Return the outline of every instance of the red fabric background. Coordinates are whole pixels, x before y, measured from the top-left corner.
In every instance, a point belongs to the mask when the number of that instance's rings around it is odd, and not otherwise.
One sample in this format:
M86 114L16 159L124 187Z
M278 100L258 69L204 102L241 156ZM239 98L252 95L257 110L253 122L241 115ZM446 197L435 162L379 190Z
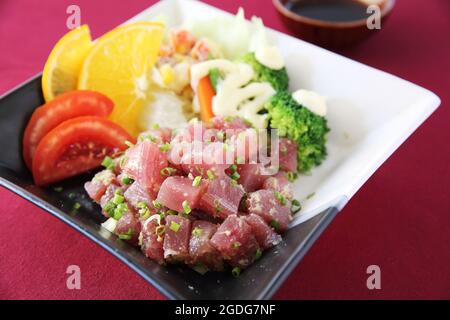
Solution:
M450 298L450 192L449 102L450 94L450 0L399 0L390 19L379 34L357 47L342 51L344 55L407 79L432 90L441 97L443 104L421 128L386 162L355 196L325 232L274 297L281 299L327 298ZM0 299L21 299L164 299L161 294L112 256L56 219L5 189L0 189ZM66 9L69 4L78 4L82 11L82 22L89 24L95 38L155 2L147 0L85 0L69 1L1 0L0 8L0 93L40 71L52 46L65 31ZM269 0L237 1L208 0L207 2L233 12L242 4L248 13L263 17L266 25L286 32ZM372 264L380 265L382 274L382 290L371 291L366 288L366 267ZM80 265L82 274L81 290L66 290L66 267L71 264Z

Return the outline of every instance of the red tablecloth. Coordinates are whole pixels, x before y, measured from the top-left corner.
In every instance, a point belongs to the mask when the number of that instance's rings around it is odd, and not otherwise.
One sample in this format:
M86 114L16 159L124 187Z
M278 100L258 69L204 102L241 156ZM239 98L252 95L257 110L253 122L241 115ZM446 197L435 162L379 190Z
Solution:
M405 78L436 92L443 101L442 106L381 168L363 187L334 221L274 297L292 299L317 298L450 298L450 146L450 112L449 108L450 88L450 0L399 0L391 16L380 33L357 47L341 52L346 56ZM95 298L118 299L163 299L162 295L111 255L44 211L4 189L0 189L0 298L39 299L91 299ZM41 70L51 47L65 31L66 7L74 3L81 7L83 24L88 22L95 38L155 2L147 0L120 1L116 0L39 1L31 0L1 0L0 5L0 93L5 91ZM269 0L238 1L207 0L212 4L233 12L242 4L248 13L263 17L266 25L286 32ZM366 267L373 264L380 265L382 290L369 291L366 286ZM72 264L81 266L81 290L67 290L65 269Z

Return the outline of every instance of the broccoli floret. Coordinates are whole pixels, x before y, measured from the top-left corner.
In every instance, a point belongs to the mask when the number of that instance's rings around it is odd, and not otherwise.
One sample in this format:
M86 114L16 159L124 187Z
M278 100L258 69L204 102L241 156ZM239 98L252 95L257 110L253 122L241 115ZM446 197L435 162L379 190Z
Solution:
M273 88L277 91L281 91L288 90L289 80L287 72L285 67L279 70L274 70L267 67L258 62L255 57L254 53L248 53L241 57L239 61L251 65L255 73L254 81L261 82L269 82Z
M270 127L278 129L279 136L287 137L297 143L299 147L297 156L298 160L298 171L302 173L307 173L315 166L321 164L327 154L326 145L326 134L330 131L326 119L313 113L306 108L296 102L292 97L291 93L285 91L276 93L267 103L265 107L268 111Z

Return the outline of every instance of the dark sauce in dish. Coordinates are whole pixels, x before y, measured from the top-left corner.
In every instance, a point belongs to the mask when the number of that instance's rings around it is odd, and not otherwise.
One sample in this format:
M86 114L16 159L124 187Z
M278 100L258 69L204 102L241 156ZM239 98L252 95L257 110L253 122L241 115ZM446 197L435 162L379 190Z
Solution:
M370 15L366 13L367 7L368 6L356 0L289 0L284 3L286 8L296 14L310 18L319 20L337 22L346 22L365 19Z

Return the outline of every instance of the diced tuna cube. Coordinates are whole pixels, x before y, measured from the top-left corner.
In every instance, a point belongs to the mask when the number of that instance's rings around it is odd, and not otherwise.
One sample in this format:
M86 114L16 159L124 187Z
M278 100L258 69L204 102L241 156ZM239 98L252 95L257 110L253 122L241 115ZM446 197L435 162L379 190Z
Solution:
M170 142L172 134L172 129L168 128L160 128L156 129L151 129L141 133L138 137L138 141L141 141L148 140L155 143L160 144L166 143Z
M240 176L238 180L239 184L243 186L246 192L253 192L262 188L263 184L270 176L265 174L263 170L263 164L242 164L244 165L239 165L237 170Z
M161 151L158 145L150 141L146 140L141 142L127 150L125 154L125 160L123 172L136 181L147 190L152 198L156 198L160 186L166 177L160 171L168 166L167 156L165 152Z
M249 214L256 214L260 216L279 233L284 232L292 219L292 216L290 211L291 205L289 200L285 199L281 201L280 196L277 197L276 191L268 190L260 190L249 194L246 201Z
M224 219L230 215L238 213L240 202L245 193L243 187L227 176L223 175L224 176L216 177L211 181L209 181L208 187L206 193L200 198L200 208L214 217L218 217Z
M193 180L186 177L174 176L166 179L161 186L157 199L162 205L178 212L185 212L185 207L184 209L183 204L186 200L189 208L193 209L198 208L200 198L206 190L208 184L203 181L201 181L198 186L193 186Z
M110 170L103 170L95 175L91 181L85 183L84 187L90 198L94 200L95 202L99 203L101 198L106 192L108 186L116 180L115 174Z
M159 226L156 220L148 219L142 225L142 229L140 237L141 250L148 258L160 264L164 264L163 237L157 235L157 227Z
M273 231L273 229L268 226L264 219L259 216L255 214L251 214L244 217L245 221L249 224L258 243L261 248L266 249L278 245L282 239L280 235Z
M279 159L279 165L282 170L286 171L297 172L297 144L290 140L285 138L280 138L279 143L278 153ZM276 152L273 156L277 156Z
M256 258L259 247L251 228L245 221L243 217L239 217L236 215L229 215L227 218L218 229L211 239L210 243L221 253L223 258L232 266L244 268L251 264Z
M185 262L189 260L189 243L191 231L191 222L189 219L179 216L174 215L170 215L166 217L166 223L164 241L163 245L164 251L164 258L168 261L174 263L181 262Z
M278 174L272 177L267 178L264 182L263 187L264 189L276 191L280 192L286 199L291 200L293 199L293 192L292 185L287 178L285 173L283 172L279 172Z
M223 270L223 262L220 253L210 244L210 240L217 230L218 226L215 224L205 221L201 221L200 220L192 222L192 228L189 246L190 264L194 266L204 266L212 270L219 271Z
M135 208L137 208L139 202L143 202L147 204L148 205L150 205L153 199L150 196L146 189L141 186L138 182L134 182L125 192L124 195L126 202L130 205Z
M128 242L133 245L138 245L138 241L139 235L141 231L141 223L139 219L135 214L130 211L125 212L120 219L119 219L114 233L121 239Z
M214 128L219 129L226 129L224 130L230 129L234 129L236 130L240 129L244 130L251 127L250 126L245 120L241 119L243 118L236 117L229 119L227 119L221 116L217 116L212 119L212 124Z

